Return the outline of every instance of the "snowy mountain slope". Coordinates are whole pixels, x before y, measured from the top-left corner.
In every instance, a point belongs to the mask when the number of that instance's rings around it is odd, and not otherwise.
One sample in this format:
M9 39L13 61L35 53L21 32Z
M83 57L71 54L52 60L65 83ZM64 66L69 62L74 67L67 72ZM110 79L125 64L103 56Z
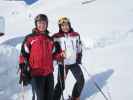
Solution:
M57 25L57 20L59 16L68 16L70 19L76 31L80 32L82 36L87 35L85 36L93 39L94 38L98 38L103 36L107 36L111 33L118 32L126 32L131 29L132 29L132 19L133 15L132 10L133 8L131 4L132 4L132 0L126 0L128 1L120 0L108 0L110 1L104 0L98 0L94 2L83 5L80 3L84 0L62 0L64 1L58 0L54 1L55 3L51 0L46 1L42 0L37 1L37 2L30 6L24 4L24 2L16 2L18 3L12 2L7 1L9 2L3 3L1 0L0 9L2 11L0 15L5 17L6 21L6 32L5 30L6 35L0 40L0 43L8 38L13 38L17 35L18 36L23 36L31 32L31 30L34 26L34 17L39 13L46 13L49 17L49 30L53 33L58 30Z
M18 62L18 51L13 47L5 45L1 45L0 48L0 100L12 100L10 99L13 94L19 92L19 88L15 88L18 87L18 83L17 85L18 81L17 75L16 72L17 74Z
M71 4L70 0L69 1L67 0L62 0L62 2L57 1L59 0L53 1L55 2L54 4L52 0L44 1L46 0L40 0L38 1L32 5L30 6L26 5L23 1L0 1L0 12L1 10L0 16L4 17L5 21L5 36L2 37L4 38L0 38L0 43L5 41L9 39L15 38L17 35L17 37L19 36L23 36L27 34L31 33L31 30L34 26L34 18L37 14L41 13L45 13L45 14L49 15L48 12L53 9L58 8L60 6L65 6ZM49 20L51 20L50 18Z
M102 48L97 48L93 49L85 50L83 55L83 64L82 69L84 73L86 81L84 89L81 98L81 100L104 100L103 96L100 93L94 85L92 79L94 79L99 85L107 96L110 95L112 99L113 100L131 100L132 98L132 94L133 90L129 87L132 87L133 81L132 77L130 77L132 74L132 56L132 51L133 47L132 43L133 39L131 36L126 40L122 41L122 43L120 43L109 46ZM3 100L15 100L17 99L20 92L20 86L17 85L18 80L16 72L17 60L16 61L18 54L14 47L6 46L1 46L1 50L0 48L1 54L1 66L0 70L1 78L0 76L1 81L6 78L8 83L3 82L0 84L1 88L2 86L0 94L1 96L0 98ZM67 94L71 94L72 87L75 81L73 77L72 78L71 73L70 72L66 81L66 90L64 91L64 95L67 96ZM28 100L31 98L31 90L30 90L26 92L25 97ZM86 67L88 72L92 75L92 77L88 77L86 72L83 67ZM55 76L57 71L55 67ZM125 91L127 92L121 92L123 91L121 90ZM9 63L13 62L12 63L12 64ZM12 72L11 70L12 67ZM70 84L71 81L71 86Z
M72 24L75 28L75 30L79 31L83 36L85 35L89 37L93 38L105 35L107 35L113 32L125 32L132 28L132 10L131 12L132 7L130 3L132 3L132 1L130 0L123 2L123 0L116 0L118 1L112 0L108 0L110 1L104 0L98 0L94 2L89 4L83 5L79 2L73 2L69 5L55 9L49 12L49 16L53 18L52 16L57 16L52 21L55 25L57 22L58 15L59 16L68 16L70 19L72 23ZM124 5L125 7L122 6Z
M28 6L21 2L17 3L13 2L7 5L0 0L0 9L1 13L0 16L4 16L6 19L6 26L5 31L6 35L0 38L0 43L2 43L0 47L0 66L1 64L0 71L0 100L20 100L20 87L18 84L17 68L18 66L18 56L20 48L20 45L23 39L23 36L31 32L31 30L34 26L34 17L39 13L44 13L48 14L49 20L49 28L52 33L58 31L57 22L58 16L68 16L72 23L72 25L76 31L80 32L82 40L84 45L83 56L83 64L82 69L84 73L86 82L83 92L81 96L81 100L105 100L101 94L93 84L92 79L94 79L103 90L106 95L113 100L132 100L133 96L132 95L133 91L132 86L133 82L132 73L133 73L132 68L133 62L132 64L133 55L132 51L133 47L133 26L133 19L132 21L133 13L132 0L97 0L94 2L83 5L80 3L84 0L62 0L64 1L58 0L53 1L51 0L40 0L37 2L30 6ZM71 94L72 88L75 81L70 72L66 81L66 89L64 92L65 97ZM26 100L30 100L32 94L29 86L27 91L26 89L25 98ZM89 73L93 76L89 78L84 67L86 68ZM55 81L56 83L57 67L55 67Z
M23 42L24 38L25 37L14 37L16 38L8 39L8 40L1 43L3 45L9 45L15 47L19 44Z
M133 89L131 88L132 86L131 84L133 83L132 72L132 67L131 67L133 63L132 62L133 53L132 52L133 47L132 40L133 42L133 37L132 33L127 33L130 34L128 37L119 43L118 43L111 45L107 45L103 48L97 48L88 50L88 54L86 51L84 55L85 55L84 59L84 64L90 66L88 69L89 72L93 74L94 73L98 72L102 70L112 69L114 73L113 74L109 79L106 85L105 85L105 93L107 94L108 90L111 97L112 99L113 100L131 100L132 98ZM99 100L99 97L97 97L93 100ZM106 89L107 88L109 88L109 90ZM88 57L85 56L88 55ZM85 59L87 58L88 60Z

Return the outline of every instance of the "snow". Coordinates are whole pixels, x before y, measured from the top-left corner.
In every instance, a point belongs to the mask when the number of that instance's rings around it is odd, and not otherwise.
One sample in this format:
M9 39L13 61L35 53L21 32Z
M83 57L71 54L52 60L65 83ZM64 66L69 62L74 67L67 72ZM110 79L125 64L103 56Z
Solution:
M15 93L19 92L19 89L15 87L18 87L17 80L18 82L17 71L18 65L17 61L18 57L18 53L16 49L13 47L5 45L1 45L0 48L0 65L1 63L0 72L0 91L1 89L0 94L0 99L3 100L10 100L10 97Z
M13 2L5 1L0 1L0 12L1 10L0 16L5 17L5 35L2 37L0 37L0 83L0 100L22 100L22 89L18 82L18 76L17 72L18 64L18 58L22 41L23 41L25 35L31 32L31 30L34 26L34 17L39 13L46 13L49 18L49 29L52 34L58 30L57 21L59 16L68 16L70 19L75 30L81 34L81 38L83 42L83 63L81 67L85 77L85 85L81 96L81 100L105 100L103 96L95 86L94 81L98 84L107 97L111 100L132 100L133 96L133 91L132 87L133 81L132 75L133 71L132 69L133 61L132 63L133 55L133 26L133 9L132 5L133 1L131 0L97 0L90 3L82 4L83 0L46 0L48 1L42 0L38 0L37 2L29 6L23 2L19 2L11 1ZM66 88L64 92L64 96L66 97L71 94L72 90L75 80L70 71L66 80ZM25 87L25 92L24 94L25 100L31 100L32 95L30 86ZM55 64L55 73L54 71L55 79L55 84L57 77L57 67Z

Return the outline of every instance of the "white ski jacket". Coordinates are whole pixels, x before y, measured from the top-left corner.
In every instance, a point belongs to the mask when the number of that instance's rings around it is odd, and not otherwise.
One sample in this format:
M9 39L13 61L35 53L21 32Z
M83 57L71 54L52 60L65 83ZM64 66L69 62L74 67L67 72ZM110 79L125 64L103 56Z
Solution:
M66 58L64 60L64 64L67 65L75 64L77 59L78 59L78 54L82 52L82 48L80 39L80 35L78 33L74 32L69 32L71 33L56 33L53 37L54 41L58 43L60 47L61 50L64 51L65 51Z

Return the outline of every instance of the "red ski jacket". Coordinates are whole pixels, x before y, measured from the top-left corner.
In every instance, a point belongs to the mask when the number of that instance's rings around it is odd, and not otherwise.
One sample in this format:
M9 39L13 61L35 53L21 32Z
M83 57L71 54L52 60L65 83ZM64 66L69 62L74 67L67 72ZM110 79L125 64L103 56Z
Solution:
M50 74L53 73L53 59L57 59L61 56L58 54L53 52L54 47L54 43L52 39L47 35L45 34L47 33L41 34L43 33L36 32L36 34L31 34L27 36L26 37L22 45L20 57L19 62L21 64L25 63L25 61L28 61L29 65L28 63L31 73L32 76L45 76Z

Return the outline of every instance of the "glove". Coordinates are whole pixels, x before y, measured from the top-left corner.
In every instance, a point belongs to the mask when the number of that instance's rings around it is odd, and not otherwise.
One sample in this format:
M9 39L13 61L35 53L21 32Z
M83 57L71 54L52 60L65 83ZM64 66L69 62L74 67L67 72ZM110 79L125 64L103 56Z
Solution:
M60 62L62 62L65 58L66 56L64 51L59 51L59 53L54 54L54 59L55 59Z
M27 64L20 64L19 66L21 71L20 74L19 84L22 84L22 82L24 86L27 86L29 83L30 85L31 77L30 71L28 67L28 66L25 65Z

